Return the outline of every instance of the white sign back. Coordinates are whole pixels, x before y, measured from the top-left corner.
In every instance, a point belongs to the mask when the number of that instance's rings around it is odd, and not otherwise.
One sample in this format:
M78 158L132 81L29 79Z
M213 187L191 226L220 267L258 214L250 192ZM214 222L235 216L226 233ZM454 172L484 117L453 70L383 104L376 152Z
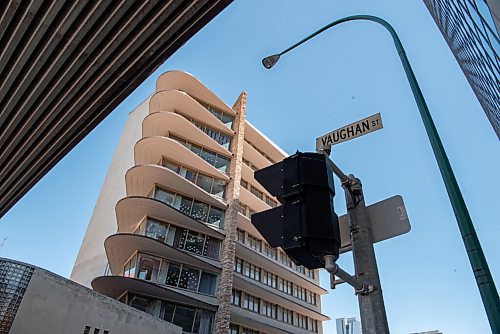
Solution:
M384 240L409 232L411 228L402 197L398 195L373 204L366 207L371 224L373 241L375 243ZM350 222L348 213L339 217L339 223L341 239L341 244L340 253L344 253L350 251L352 248L349 229Z

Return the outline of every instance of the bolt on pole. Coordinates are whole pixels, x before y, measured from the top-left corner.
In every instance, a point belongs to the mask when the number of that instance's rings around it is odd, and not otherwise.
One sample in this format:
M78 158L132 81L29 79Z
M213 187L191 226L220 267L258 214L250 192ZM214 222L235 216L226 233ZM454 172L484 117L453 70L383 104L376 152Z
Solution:
M352 248L356 277L365 284L374 287L374 291L368 294L358 294L358 298L363 334L388 334L389 330L382 292L373 244L372 232L370 220L367 212L363 195L361 182L351 174L349 177L349 187L344 187L349 216L350 216L350 230L352 242Z

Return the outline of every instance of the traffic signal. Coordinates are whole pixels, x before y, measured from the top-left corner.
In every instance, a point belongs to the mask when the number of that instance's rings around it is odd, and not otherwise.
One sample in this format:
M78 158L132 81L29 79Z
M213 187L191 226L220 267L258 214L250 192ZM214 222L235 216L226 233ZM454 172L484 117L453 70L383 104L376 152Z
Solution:
M296 264L305 266L309 269L324 268L324 255L333 255L336 261L339 255L340 237L338 218L333 209L333 199L335 192L333 178L333 173L328 164L324 154L304 152L298 152L280 162L255 172L255 178L271 195L276 196L282 205L262 212L253 214L251 218L252 223L272 247L281 247L285 252Z

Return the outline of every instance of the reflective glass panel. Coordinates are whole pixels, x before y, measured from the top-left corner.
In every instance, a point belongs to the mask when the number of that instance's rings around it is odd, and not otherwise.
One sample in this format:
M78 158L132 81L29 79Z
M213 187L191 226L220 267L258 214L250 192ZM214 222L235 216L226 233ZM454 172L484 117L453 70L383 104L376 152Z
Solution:
M210 210L210 211L208 219L208 223L213 224L221 228L223 227L224 219L224 212L223 210L212 206Z
M192 204L192 202L193 200L189 198L185 198L183 197L180 204L179 210L187 215L190 215Z
M186 268L188 267L183 267L180 278L178 287L190 290L197 291L198 287L199 277L200 271L196 269Z
M175 197L175 195L174 194L163 189L156 188L155 194L154 198L163 202L169 205L173 205Z
M205 222L207 221L208 213L209 209L209 205L205 203L195 200L194 201L191 212L191 217L200 221Z
M193 325L195 314L196 309L194 308L187 307L181 306L177 306L175 312L173 322L174 324L179 326L182 327L184 332L192 332Z
M169 264L169 265L166 282L164 282L168 285L173 286L177 286L179 280L180 274L180 266L176 264L171 264L173 263Z
M185 250L197 254L201 254L203 253L203 249L205 238L203 234L190 231L187 236L185 246Z
M203 272L202 271L201 278L201 279L198 291L204 293L208 294L213 295L215 294L216 282L216 275L211 274Z
M167 230L166 226L158 222L148 219L146 225L146 236L153 238L160 241L165 242L166 238L166 230Z
M213 178L202 174L199 174L197 180L196 179L196 184L201 188L209 193L211 193L212 188Z

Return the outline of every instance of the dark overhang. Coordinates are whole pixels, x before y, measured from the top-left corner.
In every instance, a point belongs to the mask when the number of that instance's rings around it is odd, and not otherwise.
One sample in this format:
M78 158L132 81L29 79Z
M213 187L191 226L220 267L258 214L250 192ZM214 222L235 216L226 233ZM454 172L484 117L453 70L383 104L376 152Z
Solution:
M0 217L4 215L24 194L160 65L200 29L232 2L232 0L148 0L138 1L90 0L70 1L62 0L30 1L0 1Z

